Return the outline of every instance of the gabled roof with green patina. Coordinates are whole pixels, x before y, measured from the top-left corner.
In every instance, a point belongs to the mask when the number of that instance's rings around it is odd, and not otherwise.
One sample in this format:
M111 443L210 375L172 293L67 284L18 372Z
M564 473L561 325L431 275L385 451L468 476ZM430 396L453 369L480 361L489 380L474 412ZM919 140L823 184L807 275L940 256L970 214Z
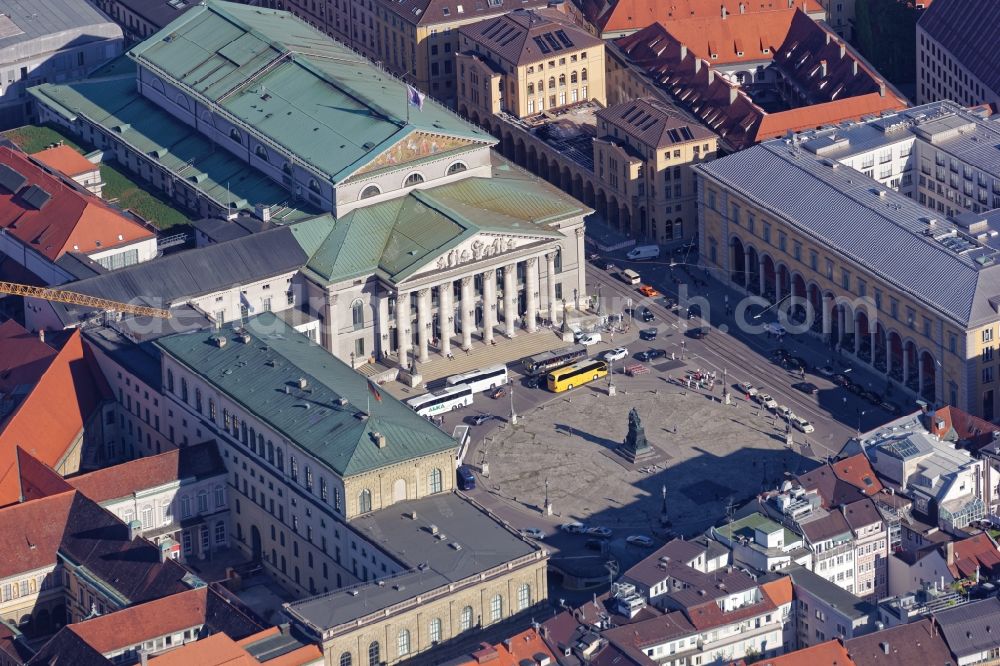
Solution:
M225 112L249 130L256 132L337 183L371 163L382 153L416 133L461 140L446 142L451 149L467 141L470 148L493 144L497 141L428 97L421 110L408 109L406 85L347 48L287 12L214 0L207 0L130 50L129 57L190 93Z
M383 390L381 403L370 397L368 380L305 336L297 332L272 313L265 312L249 320L244 329L251 339L244 344L232 327L168 336L155 341L157 346L263 422L306 451L341 477L367 472L455 448L454 440ZM385 448L379 448L376 442L375 432L386 438ZM221 347L213 341L218 336L226 337L226 344ZM306 380L306 388L299 388L301 378Z
M414 190L402 197L356 209L336 221L310 221L293 227L310 258L305 269L315 280L328 283L375 274L394 283L404 281L453 248L482 232L536 237L541 240L561 237L561 233L551 224L587 213L578 202L540 180L502 163L495 167L491 178L472 177L426 190ZM322 241L318 242L324 223L328 231Z

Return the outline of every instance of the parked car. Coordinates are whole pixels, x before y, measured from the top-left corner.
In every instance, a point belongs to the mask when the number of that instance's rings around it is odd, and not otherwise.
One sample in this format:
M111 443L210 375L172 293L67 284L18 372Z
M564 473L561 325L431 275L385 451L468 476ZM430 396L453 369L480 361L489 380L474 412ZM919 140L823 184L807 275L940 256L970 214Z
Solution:
M466 465L460 465L456 471L457 482L459 490L471 490L476 488L476 480L471 468Z
M777 414L788 420L790 416L793 416L793 413L790 408L784 405L778 405L775 411Z
M585 532L590 535L608 538L614 534L610 528L603 526L595 526L595 527L586 528Z
M886 400L880 401L879 407L891 415L897 415L901 413L901 408L896 404Z
M488 396L493 399L497 399L505 397L507 394L507 389L503 386L499 386L489 392Z
M473 426L478 426L480 425L498 417L496 415L483 413L469 417L469 420Z
M628 350L624 347L618 347L604 353L603 358L609 362L621 360L628 357Z
M749 382L742 382L738 384L738 388L744 393L750 396L751 398L757 395L758 389Z
M658 333L658 329L655 327L649 327L651 328L642 329L639 334L640 339L647 340L656 340Z
M545 375L536 375L525 378L524 384L526 388L533 389L538 388L544 385L545 381Z
M782 325L775 322L769 322L764 324L764 331L773 335L778 336L784 336L787 332Z
M640 312L640 318L642 321L647 323L653 321L655 318L655 316L649 309L644 307Z
M560 525L560 529L563 531L572 534L579 534L585 531L586 527L583 523L576 521Z
M648 548L653 546L654 542L651 537L643 535L634 535L626 537L626 542L632 545Z
M792 385L792 387L802 392L810 395L814 395L818 393L818 388L815 384L808 382L799 382Z
M836 374L834 369L828 365L824 365L817 368L816 371L819 375L827 378L831 378Z
M831 379L833 383L840 387L847 387L851 383L849 379L843 374L837 374L832 375Z
M711 327L704 326L700 327L693 328L687 331L686 335L693 339L702 339L707 338Z
M595 332L582 335L578 338L577 342L585 346L590 346L601 342L602 338L600 333Z
M626 258L631 261L636 261L656 259L660 256L660 247L656 245L648 245L644 246L635 246L626 253Z
M849 380L846 386L847 390L861 397L865 391L865 389L862 385Z
M634 357L638 360L646 362L662 357L666 356L666 351L661 349L649 349L639 353Z
M793 427L800 431L804 433L812 433L815 429L813 425L808 421L802 418L796 417L790 421Z
M519 531L521 535L535 540L544 540L545 534L541 529L537 528L525 528Z
M777 402L768 394L764 393L759 393L756 397L757 401L763 406L768 409L772 410L777 408L778 406Z
M644 284L639 287L639 292L645 296L650 298L654 298L660 296L660 292L653 287L649 285Z

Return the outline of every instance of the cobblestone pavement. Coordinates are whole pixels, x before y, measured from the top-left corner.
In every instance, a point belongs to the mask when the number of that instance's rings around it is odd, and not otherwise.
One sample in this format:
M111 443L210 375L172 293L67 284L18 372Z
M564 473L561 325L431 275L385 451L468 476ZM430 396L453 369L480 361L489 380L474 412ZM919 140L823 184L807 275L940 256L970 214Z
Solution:
M616 376L617 395L609 397L604 380L556 398L525 415L517 426L504 428L485 440L490 476L481 480L483 488L528 512L542 510L548 478L548 495L554 507L553 522L575 520L625 530L646 532L658 526L663 502L661 489L666 486L668 516L677 534L699 533L726 515L726 508L780 482L785 472L797 472L814 466L798 443L786 447L784 423L735 396L731 405L721 404L719 386L714 394L680 387L661 376L649 375L635 378ZM615 452L627 433L628 411L636 407L655 455L634 465Z

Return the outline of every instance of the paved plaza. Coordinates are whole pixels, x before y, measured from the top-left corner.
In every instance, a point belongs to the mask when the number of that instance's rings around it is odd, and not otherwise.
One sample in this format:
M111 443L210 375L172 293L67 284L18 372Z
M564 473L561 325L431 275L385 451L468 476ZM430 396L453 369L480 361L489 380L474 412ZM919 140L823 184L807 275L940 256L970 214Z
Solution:
M576 520L617 529L649 530L658 526L663 502L662 487L666 485L668 516L676 533L688 535L702 531L726 515L726 508L780 482L786 472L795 473L814 467L812 449L798 438L790 449L786 446L783 421L735 396L731 405L721 404L719 386L712 395L705 391L688 390L655 375L632 378L616 375L617 395L609 397L605 379L560 396L522 416L517 426L497 430L484 442L490 477L481 481L488 490L529 511L542 509L547 478L549 495L558 522ZM615 452L627 433L630 408L637 408L648 440L655 450L654 456L634 464ZM468 462L480 463L482 452ZM672 375L677 378L682 371L676 368Z

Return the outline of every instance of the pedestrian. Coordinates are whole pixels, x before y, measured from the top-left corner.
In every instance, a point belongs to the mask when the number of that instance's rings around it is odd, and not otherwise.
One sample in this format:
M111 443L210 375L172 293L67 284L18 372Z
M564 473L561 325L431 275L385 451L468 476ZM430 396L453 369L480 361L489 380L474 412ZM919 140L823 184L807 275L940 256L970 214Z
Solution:
M470 348L464 348L466 355L469 355L470 351Z

